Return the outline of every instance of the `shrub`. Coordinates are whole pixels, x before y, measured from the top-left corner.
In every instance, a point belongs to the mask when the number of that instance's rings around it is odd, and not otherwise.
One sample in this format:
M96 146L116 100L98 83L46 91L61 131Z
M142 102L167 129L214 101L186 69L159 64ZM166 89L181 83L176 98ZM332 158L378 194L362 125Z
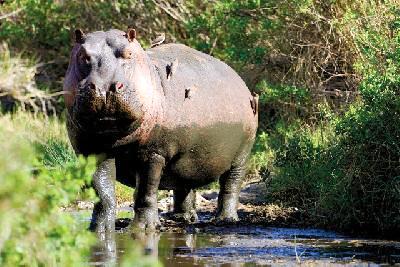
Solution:
M2 13L6 14L17 10L20 12L3 20L0 26L0 39L7 41L11 48L30 49L26 52L35 54L46 60L69 60L71 35L76 28L81 28L85 31L106 30L113 28L124 30L131 26L137 28L139 39L144 44L149 44L150 39L155 38L157 30L168 32L168 38L172 38L175 33L179 34L180 27L169 14L163 10L170 10L177 14L176 19L180 17L178 11L185 12L186 8L182 3L176 3L173 9L164 6L155 1L137 1L133 0L113 1L63 1L41 0L22 0L18 1L7 1L2 4Z
M2 116L1 120L0 137L0 148L6 156L0 158L0 219L1 230L0 243L0 265L11 266L23 265L36 266L68 266L85 265L90 247L94 240L91 234L83 229L84 226L79 223L70 215L61 211L60 206L68 204L74 200L84 185L88 184L95 165L94 159L86 159L80 158L75 161L63 162L63 165L56 165L50 169L42 164L38 159L32 140L33 134L19 131L23 126L12 120L10 116ZM31 136L32 139L25 138Z
M17 105L24 110L31 110L35 112L41 111L45 113L51 112L55 113L54 101L51 98L45 91L39 89L36 84L34 79L37 71L37 68L34 61L22 58L21 54L16 55L11 53L7 45L4 42L0 48L0 103L4 111L10 111L15 110Z
M277 174L271 182L272 196L279 200L299 207L311 215L312 223L345 231L382 235L398 238L400 234L400 159L400 102L399 95L400 81L399 77L400 67L399 60L400 31L399 27L400 13L395 3L389 1L385 6L373 5L361 12L350 11L354 30L354 42L360 50L360 57L356 69L363 78L359 87L361 98L359 102L353 104L344 115L325 120L324 124L312 128L298 127L296 134L290 135L290 130L285 134L290 136L284 142L285 146L278 150L275 163ZM326 138L323 142L315 142L315 137L323 133ZM367 14L369 19L363 16Z
M353 93L357 87L357 76L354 70L353 65L357 57L357 51L348 32L349 28L342 27L342 22L349 7L358 9L357 5L352 5L346 1L261 1L257 0L243 1L236 1L222 0L206 4L202 13L191 18L187 25L189 36L188 43L198 49L222 59L234 67L246 81L252 91L256 85L266 79L269 84L293 88L307 88L314 103L326 100L336 106L347 103L355 97ZM282 111L287 107L283 106ZM309 113L315 111L311 109Z

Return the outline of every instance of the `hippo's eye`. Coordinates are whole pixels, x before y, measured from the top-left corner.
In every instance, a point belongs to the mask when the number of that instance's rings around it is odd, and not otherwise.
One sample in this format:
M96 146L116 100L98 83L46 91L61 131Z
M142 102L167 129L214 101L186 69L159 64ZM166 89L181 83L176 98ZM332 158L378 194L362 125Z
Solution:
M125 48L119 53L122 58L125 59L132 59L133 57L133 52L131 48Z
M87 55L87 53L83 50L82 49L78 55L78 61L80 65L89 65L90 63L90 57L91 56Z
M127 48L123 50L122 53L122 57L126 59L131 59L133 56L132 50L128 48Z
M83 48L77 55L78 69L82 77L84 77L88 76L91 70L91 59L89 55L88 56L86 52Z

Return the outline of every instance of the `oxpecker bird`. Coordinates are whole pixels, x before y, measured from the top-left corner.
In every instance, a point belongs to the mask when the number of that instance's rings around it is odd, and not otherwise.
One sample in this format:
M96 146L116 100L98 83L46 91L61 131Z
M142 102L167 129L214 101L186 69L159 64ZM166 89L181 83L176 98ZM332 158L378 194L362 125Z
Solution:
M161 44L165 41L165 33L161 33L161 35L159 35L156 39L151 42L151 48L152 48Z

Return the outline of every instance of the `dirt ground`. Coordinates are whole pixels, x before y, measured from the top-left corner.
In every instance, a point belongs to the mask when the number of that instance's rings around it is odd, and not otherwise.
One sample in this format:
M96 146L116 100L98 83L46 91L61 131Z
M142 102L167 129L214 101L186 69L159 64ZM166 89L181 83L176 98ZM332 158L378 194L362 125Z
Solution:
M240 203L238 209L238 213L240 221L234 225L243 225L254 224L268 226L297 226L301 225L300 212L295 207L285 207L275 204L268 203L265 198L267 194L267 189L264 182L260 181L252 181L243 186L240 195ZM213 220L217 206L218 189L210 189L208 190L198 190L196 193L196 205L199 221L191 226L197 228L202 228L214 225ZM158 203L158 207L160 215L160 220L162 225L161 230L170 231L179 231L183 229L188 229L186 224L184 228L182 223L176 222L171 219L173 203L172 191L161 194ZM133 202L123 202L118 204L118 212L123 215L117 221L117 229L122 229L129 224L131 217L133 217ZM93 208L93 203L84 201L78 201L77 205L70 209L77 210L89 210Z
M268 203L265 197L267 194L267 189L264 182L260 181L251 181L243 186L240 195L240 203L238 208L239 222L235 225L242 225L255 224L267 226L289 226L296 227L304 225L304 220L297 208L291 207L284 207L280 205ZM217 207L218 189L210 189L208 190L198 190L196 193L196 204L199 220L194 226L199 227L213 224L213 219ZM173 203L172 191L159 194L158 207L160 214L160 218L163 227L172 228L177 228L182 227L182 224L170 220ZM129 217L133 217L133 203L126 201L118 203L118 213L122 214L121 218L117 222L117 228L122 228L131 221ZM77 201L76 205L70 206L62 209L68 211L85 210L89 210L93 209L93 202L85 201Z

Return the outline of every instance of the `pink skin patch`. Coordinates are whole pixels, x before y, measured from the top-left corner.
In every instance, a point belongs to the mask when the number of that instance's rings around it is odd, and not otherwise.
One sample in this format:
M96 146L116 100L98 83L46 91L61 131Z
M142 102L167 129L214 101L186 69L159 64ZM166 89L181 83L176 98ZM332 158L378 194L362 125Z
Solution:
M117 90L121 90L123 87L124 86L123 83L119 82L116 83L116 88Z

